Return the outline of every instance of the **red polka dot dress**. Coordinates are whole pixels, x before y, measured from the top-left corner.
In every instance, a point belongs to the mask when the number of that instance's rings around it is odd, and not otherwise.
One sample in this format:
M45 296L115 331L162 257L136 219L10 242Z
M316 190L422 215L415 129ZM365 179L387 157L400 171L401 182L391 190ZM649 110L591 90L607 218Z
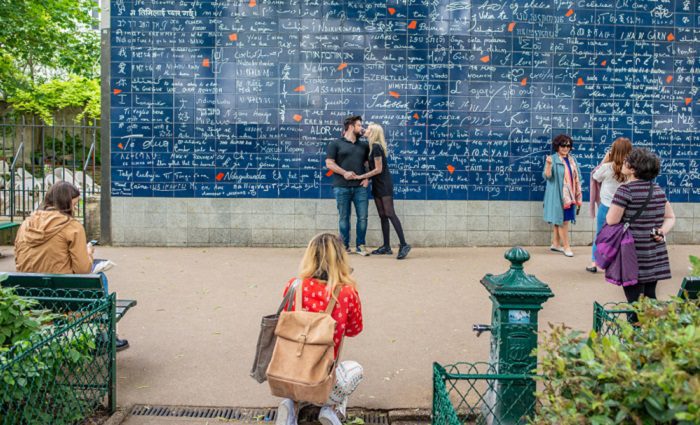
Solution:
M334 335L335 349L335 356L337 357L339 346L344 336L352 337L358 335L363 329L362 312L360 299L356 290L350 286L343 286L339 294L338 299L331 315L336 322L336 327ZM303 280L301 286L303 293L302 309L305 311L316 312L320 312L325 311L329 301L330 295L325 284L313 278L308 278ZM292 278L285 287L284 294L286 294L290 286L296 278ZM296 301L292 300L292 308L295 308L294 302Z

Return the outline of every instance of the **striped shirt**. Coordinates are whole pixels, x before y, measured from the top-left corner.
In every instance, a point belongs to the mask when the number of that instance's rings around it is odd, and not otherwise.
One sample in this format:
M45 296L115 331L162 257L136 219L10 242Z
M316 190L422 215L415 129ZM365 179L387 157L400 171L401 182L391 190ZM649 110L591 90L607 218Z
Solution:
M643 213L631 224L629 228L635 240L635 246L638 259L639 271L638 281L641 283L652 282L671 278L669 259L665 241L656 242L651 235L652 229L657 229L661 227L664 221L665 207L667 201L664 191L655 183L650 183L654 185L654 193ZM630 220L644 203L648 195L650 182L642 180L637 180L620 186L614 196L612 203L625 209L623 221Z

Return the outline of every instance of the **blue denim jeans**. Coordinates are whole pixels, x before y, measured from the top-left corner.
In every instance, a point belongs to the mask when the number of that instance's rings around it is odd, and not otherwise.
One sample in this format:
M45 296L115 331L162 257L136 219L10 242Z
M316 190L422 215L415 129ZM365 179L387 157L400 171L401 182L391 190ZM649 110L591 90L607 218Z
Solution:
M339 215L339 231L346 247L349 247L350 241L350 226L351 204L354 204L357 219L356 230L356 246L364 245L367 228L368 206L368 189L359 185L358 187L334 187L333 189L337 203L337 207Z
M601 203L598 208L596 219L596 231L595 236L593 240L592 251L592 260L595 261L596 244L595 241L604 224L606 223L606 216L609 208Z

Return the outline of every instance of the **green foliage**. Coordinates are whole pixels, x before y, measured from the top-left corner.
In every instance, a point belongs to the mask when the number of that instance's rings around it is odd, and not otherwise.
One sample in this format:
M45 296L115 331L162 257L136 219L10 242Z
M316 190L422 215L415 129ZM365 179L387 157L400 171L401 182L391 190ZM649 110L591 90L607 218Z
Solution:
M100 118L100 85L99 80L72 75L67 81L53 80L30 89L19 89L7 100L15 112L20 113L37 115L48 124L52 124L52 117L54 113L66 108L79 108L83 111L75 117L77 122L84 118L93 119Z
M56 316L44 310L39 310L35 309L38 303L34 300L23 298L15 294L13 288L0 287L0 347L9 347L21 341L27 340L33 335L39 332L50 323ZM1 280L5 280L8 276L3 274Z
M562 326L554 326L539 350L541 360L538 370L543 391L537 393L542 405L531 423L568 425L579 424L672 424L687 425L700 423L700 319L700 305L696 302L689 302L675 298L670 302L661 303L646 299L634 305L640 321L637 328L624 321L620 320L621 337L613 336L600 337L593 332L589 335L572 331Z
M83 419L90 406L89 398L81 397L74 384L84 378L84 373L94 367L96 345L94 324L82 323L71 328L60 315L41 310L35 310L36 301L19 297L12 288L0 288L0 327L2 331L0 349L0 423L13 423L69 425Z
M690 265L691 263L690 270L690 276L696 277L700 277L700 259L696 256L690 255L689 257Z
M75 74L90 78L98 76L99 54L99 35L96 30L97 22L92 15L98 6L96 0L44 0L38 1L16 0L0 0L0 16L2 20L0 27L0 83L0 99L6 98L18 89L27 89L46 78L50 74ZM21 74L28 78L15 78Z

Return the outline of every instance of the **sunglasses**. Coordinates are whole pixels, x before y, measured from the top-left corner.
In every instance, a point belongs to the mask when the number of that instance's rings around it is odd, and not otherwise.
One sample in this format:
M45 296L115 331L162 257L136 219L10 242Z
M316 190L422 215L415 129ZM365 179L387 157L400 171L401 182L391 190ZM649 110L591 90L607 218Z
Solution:
M573 146L570 144L563 144L559 146L562 148L570 148Z

